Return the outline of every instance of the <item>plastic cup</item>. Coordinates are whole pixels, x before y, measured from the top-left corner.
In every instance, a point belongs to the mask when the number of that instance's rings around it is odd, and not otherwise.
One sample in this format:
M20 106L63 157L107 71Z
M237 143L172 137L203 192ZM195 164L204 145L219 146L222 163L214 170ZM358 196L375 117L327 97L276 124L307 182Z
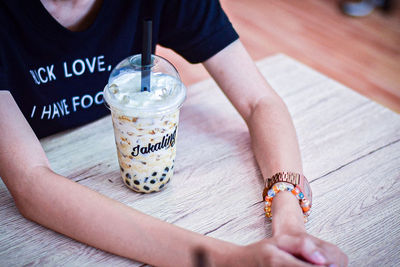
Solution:
M176 151L176 144L179 121L179 110L186 97L186 89L173 65L163 58L153 55L150 66L141 66L141 55L134 55L123 60L113 69L104 90L104 98L107 106L111 111L113 125L121 176L126 186L137 192L147 193L161 191L170 180L173 174ZM141 91L141 71L145 67L150 68L150 91Z

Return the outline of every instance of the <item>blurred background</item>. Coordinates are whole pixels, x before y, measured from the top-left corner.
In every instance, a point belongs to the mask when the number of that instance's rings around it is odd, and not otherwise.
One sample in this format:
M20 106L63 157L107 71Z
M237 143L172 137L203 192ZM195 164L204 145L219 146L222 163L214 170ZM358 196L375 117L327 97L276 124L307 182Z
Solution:
M336 80L350 88L395 111L400 113L400 0L379 0L355 1L323 0L220 0L223 8L240 36L241 40L255 61L259 60L277 53L283 53L313 68L327 76ZM187 86L210 77L201 64L190 64L172 51L161 47L157 47L157 54L168 58L178 69L184 82ZM343 9L353 15L345 14ZM372 8L375 3L380 6Z

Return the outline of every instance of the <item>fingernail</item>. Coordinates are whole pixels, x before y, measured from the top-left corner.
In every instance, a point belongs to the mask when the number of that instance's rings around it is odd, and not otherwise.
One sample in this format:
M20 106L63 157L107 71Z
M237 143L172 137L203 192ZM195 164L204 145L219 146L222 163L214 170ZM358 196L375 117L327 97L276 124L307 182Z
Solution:
M314 262L320 264L325 264L326 262L326 258L318 251L314 251L316 252L312 253L311 258Z

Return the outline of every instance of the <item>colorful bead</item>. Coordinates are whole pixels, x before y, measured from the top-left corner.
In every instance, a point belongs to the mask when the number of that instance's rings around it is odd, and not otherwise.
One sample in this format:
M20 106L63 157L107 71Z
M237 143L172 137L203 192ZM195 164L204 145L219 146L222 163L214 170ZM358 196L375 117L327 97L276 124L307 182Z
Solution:
M287 184L287 191L292 191L294 188L295 187L291 184Z
M304 198L304 195L301 191L297 196L298 199L300 200Z
M283 183L279 183L278 182L277 187L279 190L280 191L285 191L287 187L287 185Z
M274 198L267 195L264 200L266 201L270 201Z
M274 190L273 189L269 189L271 190L268 190L268 196L270 197L274 197L276 194Z
M279 191L278 187L275 185L272 187L272 190L276 193L280 192Z
M308 199L303 198L301 202L301 206L308 206L310 203Z
M309 211L310 209L310 207L308 206L306 207L302 207L303 213Z

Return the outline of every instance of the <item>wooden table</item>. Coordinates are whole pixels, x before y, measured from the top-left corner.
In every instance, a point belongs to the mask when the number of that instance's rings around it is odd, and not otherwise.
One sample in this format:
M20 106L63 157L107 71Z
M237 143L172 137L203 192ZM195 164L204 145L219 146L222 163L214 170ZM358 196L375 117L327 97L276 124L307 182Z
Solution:
M287 104L292 115L297 131L303 158L305 174L310 180L314 195L313 209L307 229L313 235L336 244L349 255L351 266L392 266L400 264L400 117L396 114L284 55L276 55L257 63L260 69ZM123 185L119 173L110 117L104 118L81 128L41 140L52 165L56 171L79 183L150 215L174 224L200 233L240 244L247 244L270 236L270 225L263 216L263 205L260 197L263 183L250 147L250 138L245 124L212 80L208 80L190 87L188 98L182 109L177 151L175 175L166 189L161 192L147 195L134 193ZM23 218L18 212L6 187L0 181L0 266L29 265L69 265L124 266L141 264L93 248L56 233Z

